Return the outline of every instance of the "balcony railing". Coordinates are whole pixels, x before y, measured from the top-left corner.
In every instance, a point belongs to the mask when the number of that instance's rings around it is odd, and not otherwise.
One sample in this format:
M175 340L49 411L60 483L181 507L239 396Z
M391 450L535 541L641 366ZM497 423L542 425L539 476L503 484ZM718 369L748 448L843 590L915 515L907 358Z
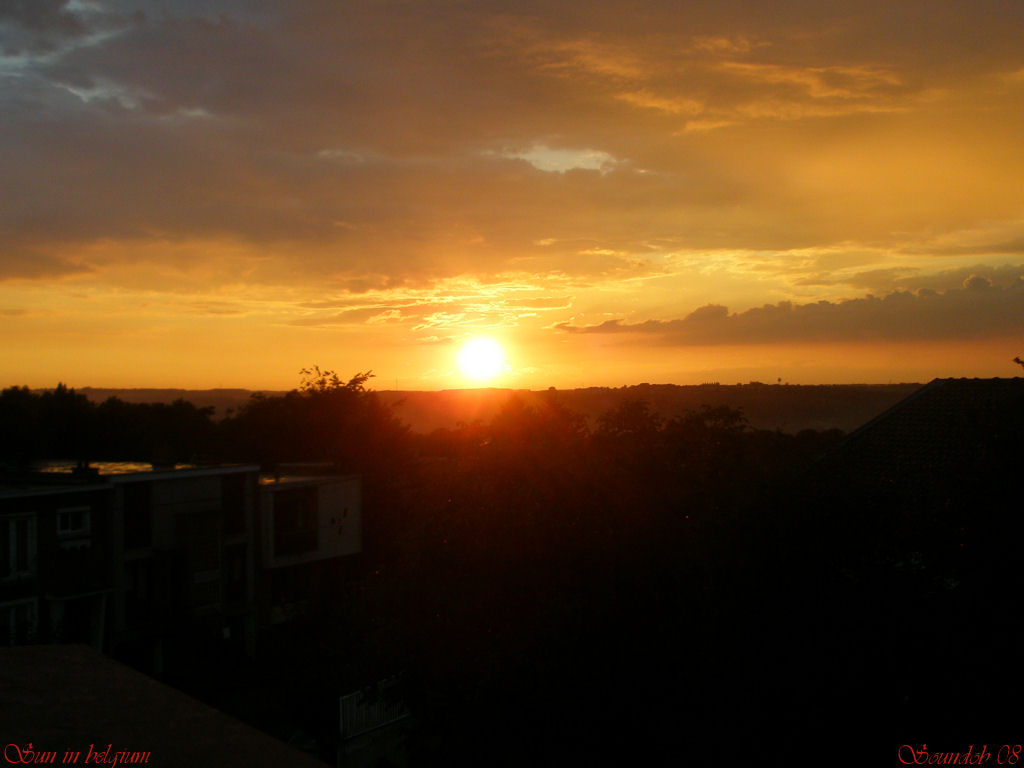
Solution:
M340 698L340 724L342 741L401 720L409 716L409 711L402 700L392 700L388 694L392 685L386 683L381 685L378 695L372 702L364 692L356 692Z

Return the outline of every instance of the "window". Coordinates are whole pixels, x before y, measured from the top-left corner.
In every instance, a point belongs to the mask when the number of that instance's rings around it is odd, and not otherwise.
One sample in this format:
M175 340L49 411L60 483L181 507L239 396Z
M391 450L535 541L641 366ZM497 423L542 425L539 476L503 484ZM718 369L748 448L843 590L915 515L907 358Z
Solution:
M313 486L278 491L273 497L274 556L293 555L316 551L318 547L318 489Z
M130 626L149 621L152 617L154 593L153 586L153 562L149 559L139 559L126 562L125 567L125 606L126 620Z
M0 644L7 645L18 645L25 644L34 639L36 628L36 600L28 600L19 602L0 604Z
M245 517L246 509L246 474L237 473L223 476L221 480L222 492L222 505L224 516L224 524L225 532L232 534L244 533L246 528L246 521Z
M225 570L225 598L230 601L240 602L245 600L247 589L247 545L243 543L226 547L224 556Z
M18 579L30 576L32 563L35 555L35 517L24 516L0 521L0 579Z
M123 484L124 545L126 549L132 549L149 547L152 542L152 525L151 482L131 482Z
M90 532L90 507L79 507L59 509L57 513L57 527L58 537L64 539L86 537Z

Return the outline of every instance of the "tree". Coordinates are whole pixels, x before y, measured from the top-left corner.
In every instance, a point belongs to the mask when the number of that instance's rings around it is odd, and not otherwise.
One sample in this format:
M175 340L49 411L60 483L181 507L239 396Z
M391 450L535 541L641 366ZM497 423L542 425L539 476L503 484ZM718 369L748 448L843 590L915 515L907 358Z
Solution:
M329 370L322 370L316 365L309 368L300 369L300 373L303 377L299 390L304 394L311 395L326 394L342 392L364 393L368 391L365 385L368 380L374 377L373 371L358 372L343 384L336 372Z
M335 371L312 366L301 371L300 387L280 396L268 396L257 394L222 425L227 451L235 459L261 462L267 469L277 463L302 461L333 462L340 471L364 473L385 469L400 447L398 438L406 430L366 384L373 376L372 371L358 372L345 382Z

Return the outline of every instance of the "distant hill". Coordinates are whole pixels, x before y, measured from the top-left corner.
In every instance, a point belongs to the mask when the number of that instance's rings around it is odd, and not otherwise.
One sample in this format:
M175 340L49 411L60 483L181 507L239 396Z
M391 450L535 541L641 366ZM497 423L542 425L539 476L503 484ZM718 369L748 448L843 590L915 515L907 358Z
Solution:
M200 408L213 406L215 418L222 418L230 411L237 408L249 400L254 391L245 389L216 389L198 390L142 388L125 389L84 387L74 390L94 402L100 403L113 396L130 403L170 403L178 399L183 399ZM284 393L268 391L264 394L273 395Z
M838 429L849 431L865 423L922 386L916 383L876 385L775 385L752 383L743 385L661 385L643 384L618 388L588 388L568 390L544 390L478 389L427 391L378 391L382 400L393 407L396 416L418 433L475 421L488 422L515 395L529 405L537 404L553 394L565 407L593 419L625 400L643 400L666 419L706 405L742 408L751 427L794 433L804 429ZM243 389L186 390L182 389L106 389L86 387L76 390L97 403L114 396L129 402L171 402L180 398L200 407L214 406L217 419L242 406L254 392ZM268 391L269 396L283 393Z
M662 417L671 418L706 405L741 408L751 427L793 433L806 429L824 430L834 428L849 431L865 423L921 387L915 383L883 385L700 385L692 386L643 384L618 388L593 388L539 391L490 389L429 392L379 392L380 396L394 407L396 415L417 431L426 432L463 422L489 421L514 394L529 404L535 404L552 395L568 409L587 416L591 421L625 400L644 400Z

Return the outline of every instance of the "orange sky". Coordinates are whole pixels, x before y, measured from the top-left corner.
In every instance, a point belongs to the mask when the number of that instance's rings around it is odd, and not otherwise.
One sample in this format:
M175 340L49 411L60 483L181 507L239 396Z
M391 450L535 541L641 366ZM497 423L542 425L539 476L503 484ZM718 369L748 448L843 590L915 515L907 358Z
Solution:
M347 375L373 368L376 388L432 389L467 385L454 364L459 345L472 336L493 336L505 346L508 370L493 385L535 388L639 383L924 381L937 376L1014 376L1024 334L1024 4L1001 2L596 2L581 4L478 2L127 2L39 0L0 8L0 385L143 386L290 388L311 364Z

